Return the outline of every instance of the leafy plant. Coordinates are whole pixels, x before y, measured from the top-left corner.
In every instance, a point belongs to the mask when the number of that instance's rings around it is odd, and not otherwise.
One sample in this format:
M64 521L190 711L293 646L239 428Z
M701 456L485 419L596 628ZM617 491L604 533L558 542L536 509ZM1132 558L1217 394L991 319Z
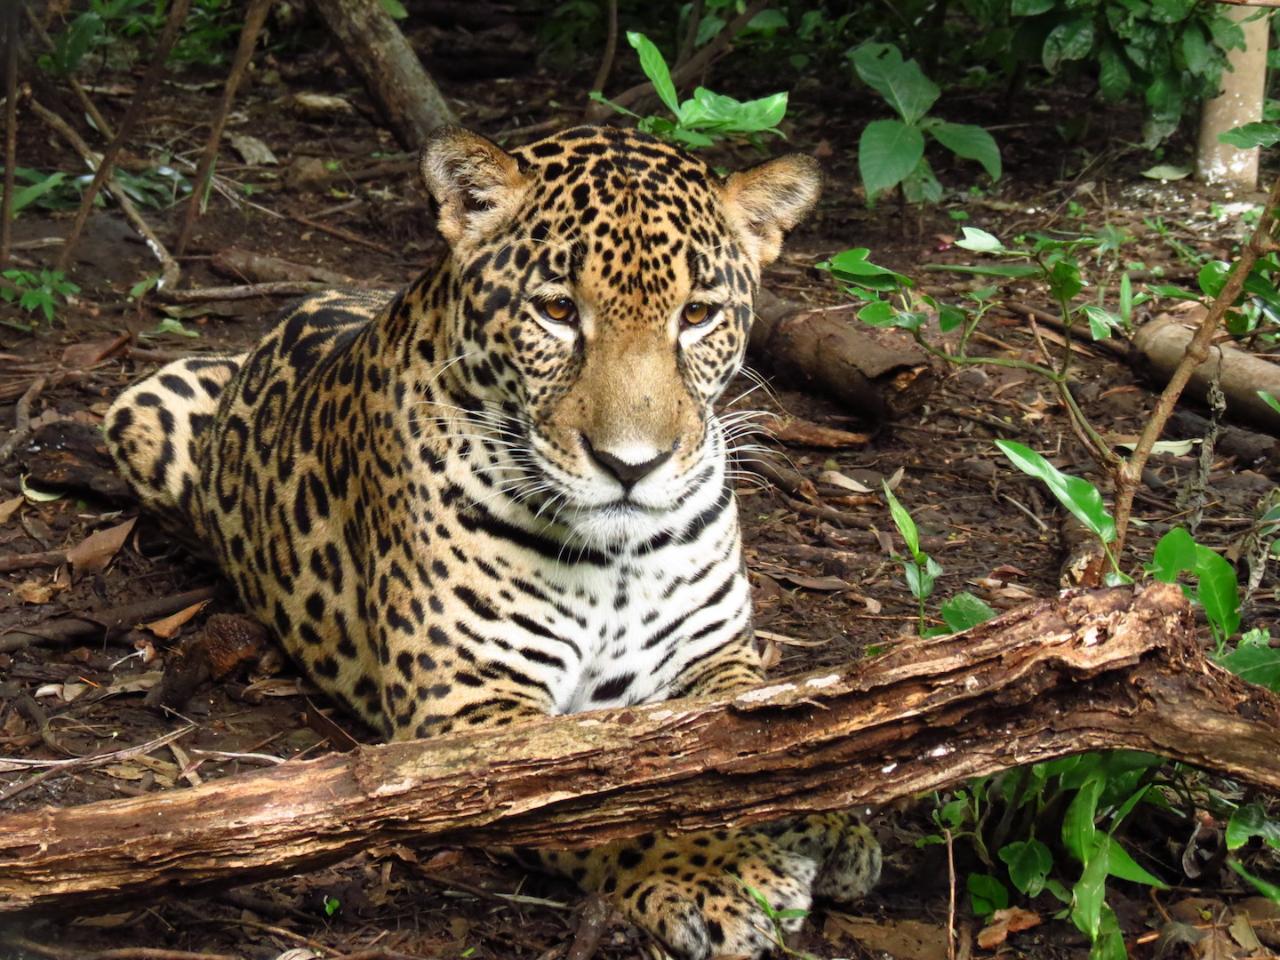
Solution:
M673 115L675 120L653 115L642 117L604 97L600 91L590 92L591 99L607 104L616 111L636 119L638 130L693 148L710 146L723 138L740 137L753 141L763 134L783 135L777 128L786 112L788 95L785 91L745 103L698 86L692 98L680 101L667 64L660 51L643 33L627 32L628 42L638 53L642 69L653 84L659 98Z
M15 188L12 209L15 217L29 207L50 210L74 209L79 203L79 192L73 180L61 171L45 172L29 168L14 167Z
M1 274L8 283L0 286L0 298L9 303L15 303L28 314L42 313L46 322L53 322L57 301L79 292L80 287L67 279L61 271L8 269ZM11 319L6 319L1 322L29 333L34 329L34 325Z
M921 549L918 528L910 514L901 504L893 493L888 484L884 482L883 490L894 523L903 539L908 551L908 557L895 557L902 565L908 586L918 605L918 630L922 636L927 630L926 612L926 602L932 594L936 579L944 570L934 559Z
M915 60L905 60L894 44L866 43L847 54L861 80L881 95L897 114L897 119L876 119L865 126L859 142L859 168L868 202L874 201L878 195L899 185L908 201L937 203L942 197L942 189L925 154L926 135L959 157L979 162L994 181L1000 178L1002 171L999 147L989 133L977 125L950 123L927 115L940 95L940 89L927 78Z

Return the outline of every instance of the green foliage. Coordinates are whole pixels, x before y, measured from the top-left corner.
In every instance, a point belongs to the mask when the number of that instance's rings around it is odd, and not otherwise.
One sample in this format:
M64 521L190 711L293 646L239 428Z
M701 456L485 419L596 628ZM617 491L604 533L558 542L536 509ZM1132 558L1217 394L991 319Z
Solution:
M79 292L80 288L59 271L41 270L35 272L18 269L4 270L2 277L9 282L0 286L0 298L9 303L14 303L28 314L42 314L47 322L51 323L55 315L55 308L59 300ZM25 332L32 332L34 325L11 319L0 321Z
M638 130L693 148L706 147L726 138L744 138L755 143L762 134L782 135L777 127L786 113L788 94L784 92L745 102L698 87L692 98L680 101L666 62L656 45L640 32L627 32L628 43L637 51L642 69L653 84L659 98L673 115L675 120L653 115L642 117L610 101L600 91L592 91L591 98L636 119Z
M1235 635L1240 626L1240 599L1235 571L1231 564L1215 551L1196 542L1184 528L1177 527L1168 531L1157 543L1146 572L1160 582L1175 583L1182 574L1189 574L1197 581L1194 589L1184 589L1188 596L1203 608L1216 642L1218 655L1223 657L1228 639Z
M1099 491L1095 486L1082 478L1065 474L1052 465L1044 457L1022 444L1006 440L996 440L996 445L1019 470L1044 482L1060 503L1103 543L1107 545L1116 539L1116 530L1114 520L1106 509Z
M865 43L847 54L862 81L879 93L898 115L896 119L874 120L864 128L859 144L859 168L868 202L873 202L878 195L901 184L907 201L938 203L943 191L925 154L926 134L959 157L978 161L994 181L999 179L1002 171L999 147L988 132L976 125L948 123L926 115L941 94L939 88L927 78L915 60L904 60L897 46L884 43Z
M89 0L89 5L53 36L54 49L38 58L38 64L46 71L60 77L70 76L82 68L87 59L121 42L153 36L163 27L169 0ZM170 62L214 66L226 61L226 51L239 33L238 8L229 0L193 0L182 30L169 55Z
M902 506L886 482L882 487L894 523L903 539L908 551L908 557L894 557L902 564L908 588L917 601L919 631L923 636L926 632L926 602L932 594L937 577L943 572L941 565L921 549L918 528L907 510Z
M51 211L73 209L78 206L80 193L75 181L59 170L47 173L29 168L15 167L14 171L15 189L12 210L15 217L29 207Z

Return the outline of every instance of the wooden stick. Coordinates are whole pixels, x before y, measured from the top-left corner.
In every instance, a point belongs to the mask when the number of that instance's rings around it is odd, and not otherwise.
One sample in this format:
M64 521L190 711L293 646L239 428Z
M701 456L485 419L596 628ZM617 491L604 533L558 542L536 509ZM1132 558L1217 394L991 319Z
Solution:
M203 600L211 599L216 595L217 587L208 586L174 595L79 615L73 615L26 628L13 627L0 634L0 653L6 653L31 645L65 643L96 635L110 637L135 626L139 623L175 613Z
M175 250L178 256L183 255L205 197L208 182L218 150L224 126L240 82L248 65L271 4L271 0L252 0L241 29L237 51L225 85L222 98L212 124L208 141L193 181L193 188Z
M1143 750L1213 769L1263 789L1280 790L1280 698L1208 663L1200 652L1190 608L1177 585L1155 584L1144 589L1117 588L1038 601L963 634L907 642L880 657L748 690L728 700L701 698L535 720L513 728L373 746L206 783L202 786L63 809L47 808L0 817L0 911L58 908L177 893L192 885L233 884L292 874L392 841L576 847L659 829L696 829L774 820L789 814L878 804L1008 768L1087 750L1124 748Z
M3 18L4 43L5 124L3 197L0 201L0 270L7 268L11 252L13 208L15 185L17 111L18 88L17 79L18 35L18 21L19 7L10 3L0 14Z
M93 208L94 201L101 187L114 177L113 170L116 158L148 103L154 88L165 69L166 60L184 22L190 5L190 0L173 0L164 26L151 53L153 58L128 106L115 136L111 140L97 164L91 182L84 190L74 223L58 257L55 269L66 272L73 252ZM112 189L118 200L123 197L121 191ZM86 158L92 169L95 164Z
M114 175L104 164L99 164L87 144L67 122L32 98L29 102L30 109L74 148L91 170L108 169L104 182L129 222L142 237L153 254L160 263L162 274L156 289L171 288L175 286L180 275L180 267L141 215L137 208L116 182Z

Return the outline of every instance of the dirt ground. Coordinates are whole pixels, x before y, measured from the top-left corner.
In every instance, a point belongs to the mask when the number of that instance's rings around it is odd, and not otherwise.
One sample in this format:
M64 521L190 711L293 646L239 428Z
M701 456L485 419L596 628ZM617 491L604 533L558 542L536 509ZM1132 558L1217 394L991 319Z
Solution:
M209 566L141 516L106 459L96 427L113 396L170 357L250 344L284 301L265 297L174 305L127 294L156 264L116 208L94 213L70 273L82 292L31 335L0 326L0 421L8 430L28 396L32 430L0 465L0 812L76 804L175 788L328 751L370 735L325 705L278 655L199 687L179 717L150 709L142 701L178 648L214 614L238 609ZM810 496L751 481L739 487L759 629L770 637L778 675L848 660L915 635L915 608L892 549L880 480L892 479L944 569L936 597L970 589L999 610L1057 590L1062 548L1059 513L1043 490L1012 471L990 442L1000 436L1032 444L1069 472L1093 475L1048 387L1015 370L948 371L922 410L895 423L876 423L781 379L737 402L836 429L870 432L869 441L823 449L762 441L813 486ZM795 87L787 127L791 146L820 157L828 182L818 214L797 233L764 285L798 303L839 305L845 298L813 263L847 247L870 246L876 261L916 276L940 291L964 289L966 278L922 267L972 258L952 245L962 221L1006 238L1024 230L1098 231L1109 225L1127 236L1117 258L1187 283L1191 270L1143 219L1161 216L1178 242L1226 257L1240 223L1215 211L1227 198L1138 176L1151 160L1135 148L1137 115L1100 111L1068 90L1037 91L1007 106L994 93L958 93L942 101L948 118L988 123L1003 146L1007 175L998 185L919 211L863 204L854 163L857 134L874 113L859 95L808 82ZM102 913L39 919L7 931L28 938L8 956L83 957L78 951L146 947L239 957L565 958L579 928L581 898L575 889L466 850L375 849L327 870L208 896L142 903L123 900ZM318 33L306 49L260 54L227 129L265 142L279 163L248 163L224 145L216 190L182 263L184 286L201 287L242 282L214 270L214 256L233 246L335 271L362 282L393 286L410 279L442 249L410 159L374 121L374 110L335 49ZM950 883L943 848L914 845L928 827L928 799L879 812L876 823L890 860L884 885L850 915L818 910L795 948L821 956L943 959ZM561 73L533 64L522 75L443 80L464 122L511 144L578 118L592 65ZM1188 881L1178 864L1191 822L1140 824L1127 839L1144 864L1174 887L1151 897L1141 888L1113 883L1112 899L1135 957L1154 956L1171 906L1192 896L1217 906L1242 894L1229 871ZM163 153L190 172L221 90L221 75L188 70L162 86L123 164L144 166ZM1153 401L1149 385L1124 353L1086 345L1077 349L1077 399L1107 434L1137 434ZM1200 539L1219 547L1239 540L1280 469L1273 453L1254 460L1224 455L1214 466ZM1193 455L1153 458L1130 556L1139 558L1182 512L1178 494L1194 469ZM26 212L15 224L15 264L51 267L72 215ZM1044 902L1046 923L1007 941L1003 956L1086 957L1087 941ZM18 134L21 166L79 171L79 163L63 142L27 113ZM1023 315L996 313L980 346L994 354L1035 357L1036 347ZM109 118L121 116L141 72L124 68L98 78L92 95ZM190 734L137 757L71 765L54 763L148 742L190 722ZM343 95L355 109L316 119L289 106L297 92ZM635 932L613 921L594 956L633 959L644 949ZM1280 602L1271 572L1255 592L1246 625L1276 623ZM153 607L115 631L68 620L139 602ZM1084 140L1064 144L1045 117L1090 114L1093 124ZM729 60L716 77L741 97L756 92L749 71ZM147 213L162 238L174 237L186 204ZM977 182L977 169L940 162L939 176L950 187ZM718 152L714 162L740 167L754 157L748 148ZM962 900L958 923L964 952L976 927ZM213 586L210 602L174 604L174 596ZM1023 304L1050 309L1044 290L1017 290ZM166 316L199 335L152 334ZM65 96L50 106L72 120L79 115ZM419 43L439 47L445 35L420 30ZM767 357L752 361L768 377Z

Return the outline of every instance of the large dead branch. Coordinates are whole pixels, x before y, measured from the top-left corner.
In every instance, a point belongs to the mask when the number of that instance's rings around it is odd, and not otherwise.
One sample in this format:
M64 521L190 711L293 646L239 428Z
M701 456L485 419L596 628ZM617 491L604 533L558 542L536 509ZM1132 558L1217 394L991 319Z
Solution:
M872 661L773 684L726 701L695 699L541 720L520 728L377 746L178 790L66 809L49 808L0 818L0 910L9 911L172 892L195 885L243 883L330 863L385 840L578 846L658 828L694 828L766 820L797 812L877 804L1014 766L1090 749L1137 748L1219 770L1266 789L1280 790L1280 698L1213 667L1199 653L1190 609L1176 586L1156 585L1139 592L1121 588L1037 602L960 636L908 642Z

